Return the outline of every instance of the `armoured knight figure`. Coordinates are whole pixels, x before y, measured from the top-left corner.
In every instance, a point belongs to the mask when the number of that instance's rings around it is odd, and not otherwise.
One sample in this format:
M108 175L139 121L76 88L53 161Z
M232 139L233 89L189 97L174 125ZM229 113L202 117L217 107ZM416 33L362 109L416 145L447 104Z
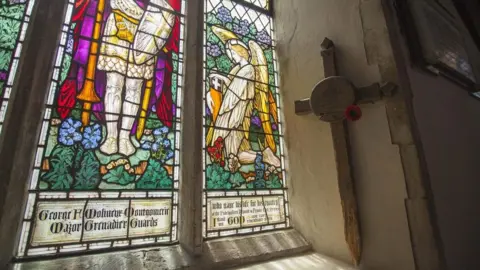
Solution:
M100 150L106 154L113 154L118 152L127 156L132 155L136 149L132 143L130 134L141 103L141 95L145 82L150 88L154 74L156 60L156 56L163 48L172 30L175 20L175 15L166 10L173 10L165 0L150 0L146 8L142 8L135 0L109 0L112 11L105 24L98 61L97 69L106 71L106 90L104 99L106 127L107 131L106 138L101 146Z

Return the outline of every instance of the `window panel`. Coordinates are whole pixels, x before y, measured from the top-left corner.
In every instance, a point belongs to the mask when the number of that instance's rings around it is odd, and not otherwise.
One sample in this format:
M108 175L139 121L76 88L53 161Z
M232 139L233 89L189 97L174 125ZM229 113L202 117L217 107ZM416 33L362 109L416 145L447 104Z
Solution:
M214 238L240 234L254 233L289 227L288 220L288 202L285 196L286 192L280 98L278 87L278 73L275 52L275 45L272 18L248 5L244 5L240 1L218 0L205 0L204 65L204 154L203 158L204 176L203 212L204 220L204 228L203 233L205 238ZM259 5L266 1L246 1Z
M6 112L18 66L19 59L21 54L26 32L29 24L30 18L35 1L33 0L0 0L0 71L0 133L3 126Z
M270 7L270 1L273 1L271 0L242 0L248 3L250 3L261 8L266 9L268 10Z
M185 19L183 13L186 0L69 0L58 47L33 169L18 256L39 256L132 246L177 242L177 224L179 161L179 145L183 74L183 38Z

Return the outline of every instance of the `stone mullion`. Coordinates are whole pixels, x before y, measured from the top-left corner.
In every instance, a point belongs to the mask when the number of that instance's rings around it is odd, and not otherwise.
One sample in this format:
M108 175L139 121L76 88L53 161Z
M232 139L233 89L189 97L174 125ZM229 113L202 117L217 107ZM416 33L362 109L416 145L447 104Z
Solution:
M15 253L19 236L21 232L22 219L27 193L32 164L34 161L38 137L41 126L46 96L49 88L51 75L53 67L53 61L61 31L61 27L65 9L67 5L67 0L37 0L34 9L31 19L17 73L16 80L13 86L11 100L6 115L6 119L0 139L0 240L2 244L0 248L1 268L10 263Z
M194 254L200 254L202 250L202 216L203 166L202 161L203 149L203 105L203 56L204 12L204 0L197 0L195 1L187 1L186 28L185 69L185 84L183 104L181 150L182 148L181 163L179 237L180 243L185 249Z

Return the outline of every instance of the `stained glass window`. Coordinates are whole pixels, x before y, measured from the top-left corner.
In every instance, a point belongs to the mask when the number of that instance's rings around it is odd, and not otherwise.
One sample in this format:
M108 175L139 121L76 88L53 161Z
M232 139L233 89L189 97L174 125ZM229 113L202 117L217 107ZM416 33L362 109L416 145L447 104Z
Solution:
M270 4L271 0L244 0L245 2L250 3L258 7L268 10L270 8Z
M22 51L22 47L32 11L35 1L33 0L0 0L0 133L3 126L5 115L17 69L20 55Z
M50 255L134 246L177 242L177 229L179 162L179 143L183 73L183 44L185 0L69 0L58 47L31 179L19 248L17 253L18 257Z
M288 206L284 160L280 96L278 86L278 70L275 51L275 43L272 19L269 15L252 8L240 1L218 0L205 0L204 67L204 102L204 178L203 213L204 219L203 234L205 238L214 238L230 235L252 233L289 227ZM246 1L258 3L265 1Z

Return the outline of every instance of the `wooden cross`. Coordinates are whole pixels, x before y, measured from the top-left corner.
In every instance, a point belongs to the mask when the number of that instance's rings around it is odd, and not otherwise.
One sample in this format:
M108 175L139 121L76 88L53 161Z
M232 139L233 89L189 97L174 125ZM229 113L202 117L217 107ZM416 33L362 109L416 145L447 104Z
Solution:
M345 238L352 256L355 266L359 265L361 258L361 237L359 227L359 223L357 202L354 187L354 181L350 161L350 150L348 132L344 114L345 110L349 105L363 103L370 103L377 101L386 96L391 96L394 94L396 87L393 83L387 83L380 86L379 82L369 86L360 88L356 88L350 81L343 77L337 76L335 61L335 48L333 42L326 37L321 45L325 79L319 82L314 88L310 98L295 101L295 113L298 115L304 115L312 112L322 120L330 123L333 140L338 178L338 182L342 206L344 221L344 230Z

